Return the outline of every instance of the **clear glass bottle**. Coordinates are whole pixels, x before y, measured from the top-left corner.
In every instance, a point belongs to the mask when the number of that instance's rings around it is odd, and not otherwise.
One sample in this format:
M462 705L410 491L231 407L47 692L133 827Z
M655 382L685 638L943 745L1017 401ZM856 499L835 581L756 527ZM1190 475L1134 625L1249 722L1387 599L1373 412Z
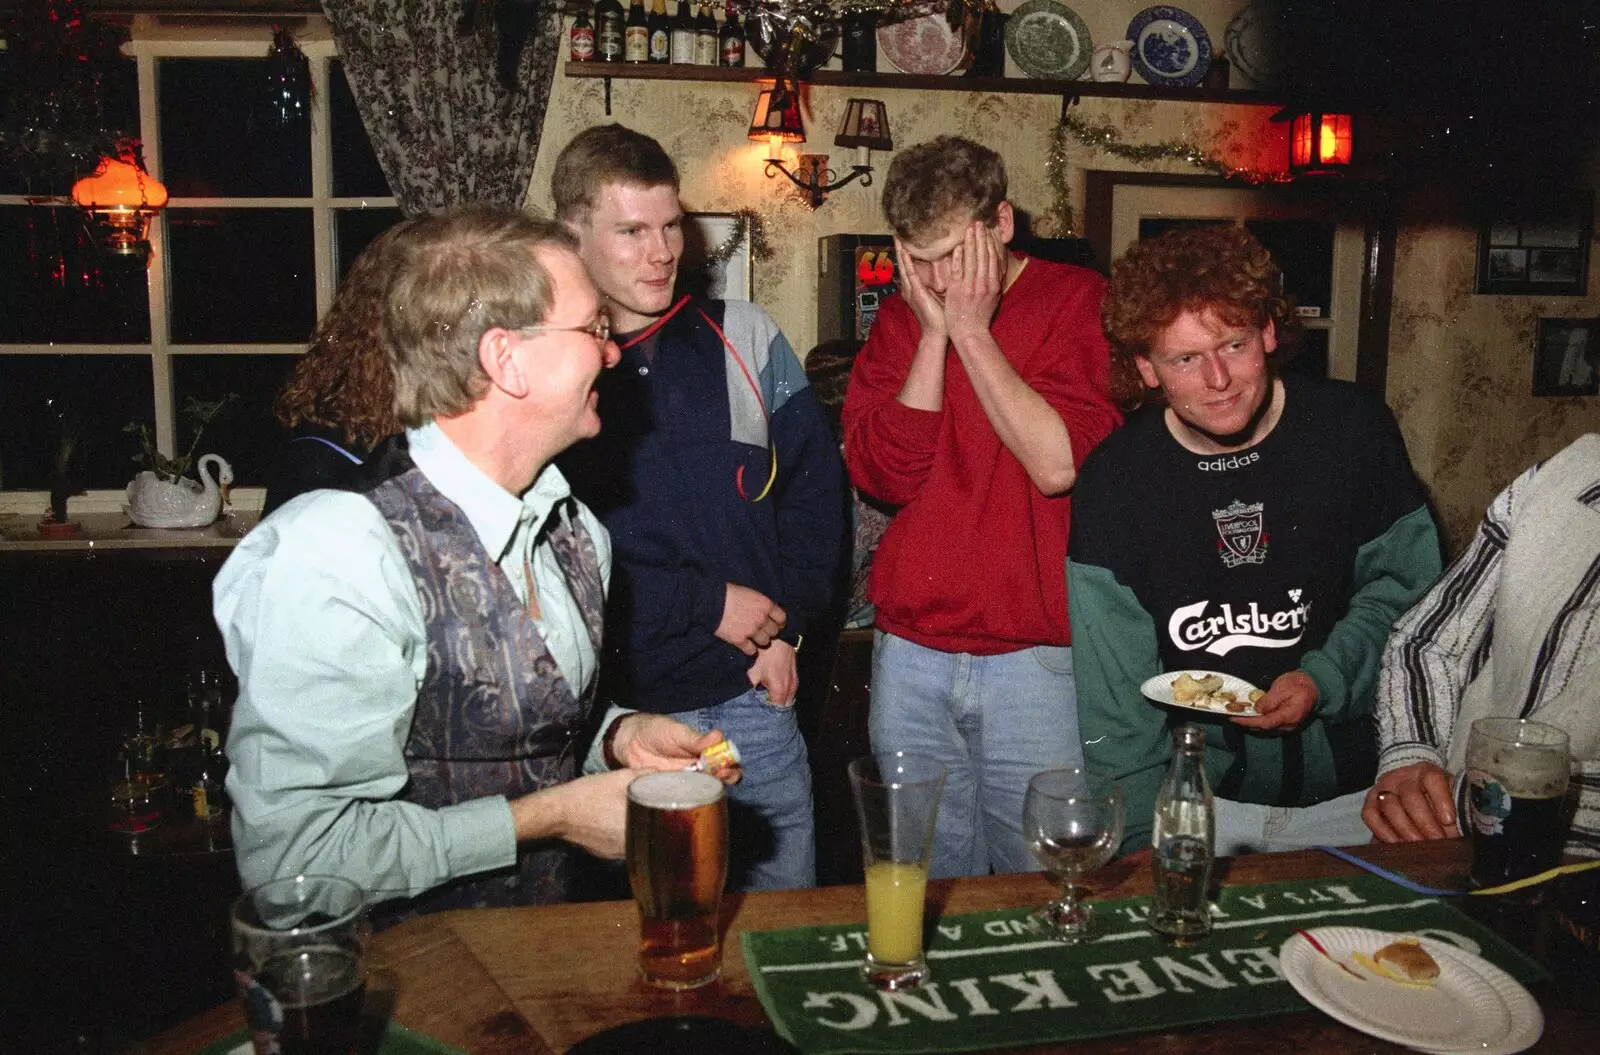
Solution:
M1215 848L1215 823L1213 797L1204 772L1205 732L1201 726L1186 723L1174 731L1174 756L1156 801L1152 846L1155 895L1149 922L1154 933L1182 945L1208 935L1211 926L1208 893Z

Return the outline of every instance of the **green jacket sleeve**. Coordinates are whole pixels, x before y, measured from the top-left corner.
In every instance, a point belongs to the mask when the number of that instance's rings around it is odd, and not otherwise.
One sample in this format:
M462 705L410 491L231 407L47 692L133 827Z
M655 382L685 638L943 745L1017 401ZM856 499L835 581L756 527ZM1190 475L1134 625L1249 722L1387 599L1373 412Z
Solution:
M1357 552L1351 600L1345 615L1335 624L1321 646L1302 655L1301 666L1317 685L1319 696L1316 713L1325 720L1343 722L1371 713L1382 653L1392 627L1442 573L1439 541L1433 520L1426 506L1419 506L1397 520L1383 534L1362 546Z
M1132 852L1150 843L1156 797L1172 754L1163 711L1140 694L1141 683L1161 671L1155 623L1129 587L1119 582L1109 569L1068 560L1066 569L1080 731L1083 739L1086 767L1093 777L1118 781L1124 800L1125 834L1121 852Z

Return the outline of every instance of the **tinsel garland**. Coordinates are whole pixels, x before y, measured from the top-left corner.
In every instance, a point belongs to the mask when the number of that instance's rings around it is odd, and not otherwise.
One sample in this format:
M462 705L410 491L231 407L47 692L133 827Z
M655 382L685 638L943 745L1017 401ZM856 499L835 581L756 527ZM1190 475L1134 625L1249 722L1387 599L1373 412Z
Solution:
M1142 165L1166 161L1177 161L1225 178L1237 178L1251 184L1287 182L1291 177L1285 172L1235 167L1197 144L1176 137L1153 144L1130 144L1123 142L1119 131L1108 122L1094 124L1069 115L1063 117L1053 132L1047 160L1047 175L1056 199L1049 211L1060 236L1074 236L1078 234L1076 213L1071 204L1071 193L1068 177L1070 140L1080 145L1107 153L1122 160Z
M765 260L771 257L772 250L766 236L763 219L753 209L745 208L734 211L734 228L724 242L709 250L704 258L706 270L721 268L731 257L748 235L750 244L750 252L753 260Z

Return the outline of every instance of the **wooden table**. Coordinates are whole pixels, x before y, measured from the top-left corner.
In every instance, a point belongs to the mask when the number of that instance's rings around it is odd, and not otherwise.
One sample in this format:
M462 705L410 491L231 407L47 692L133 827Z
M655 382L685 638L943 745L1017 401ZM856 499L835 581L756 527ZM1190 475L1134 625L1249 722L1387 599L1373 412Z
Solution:
M675 994L646 989L635 977L636 917L631 902L607 902L520 909L460 911L417 919L374 939L374 990L394 994L394 1020L475 1054L562 1051L587 1036L625 1022L661 1015L712 1015L755 1026L766 1023L739 951L740 931L864 920L864 893L859 886L730 896L724 908L728 923L722 982L691 993ZM1310 1011L1171 1033L1121 1036L1071 1044L1073 1055L1137 1055L1292 1051L1299 1055L1352 1055L1406 1051L1344 1026L1319 1012ZM1600 1048L1600 1006L1591 963L1555 964L1556 980L1533 988L1547 1018L1545 1035L1531 1052L1591 1055ZM931 896L944 912L959 913L1041 904L1055 892L1047 878L1038 873L965 879L930 884ZM1430 886L1458 883L1467 866L1467 845L1459 839L1435 843L1367 847L1358 853ZM1218 862L1226 885L1345 876L1357 869L1323 853L1303 852L1242 857ZM151 1043L147 1052L185 1055L241 1026L239 1011L231 1004L207 1013ZM1149 868L1118 863L1097 874L1099 896L1130 896L1150 893ZM1498 920L1507 937L1534 955L1547 956L1553 933L1526 913ZM1066 1046L1017 1050L1066 1052Z

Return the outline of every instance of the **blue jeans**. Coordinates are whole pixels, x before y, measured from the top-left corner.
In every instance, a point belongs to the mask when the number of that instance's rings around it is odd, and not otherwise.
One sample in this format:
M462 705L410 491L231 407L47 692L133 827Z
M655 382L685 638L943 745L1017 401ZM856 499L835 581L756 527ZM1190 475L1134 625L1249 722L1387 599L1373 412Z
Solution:
M946 765L947 777L936 821L930 873L934 877L1029 871L1040 868L1021 830L1022 804L1028 782L1037 771L1083 766L1070 647L1041 646L997 655L981 656L932 650L879 630L875 637L868 732L874 752L901 750L934 757Z
M754 688L721 704L670 715L703 733L718 728L739 748L744 772L742 780L729 788L729 890L773 890L816 886L812 785L807 751L792 707L771 704L765 689Z

